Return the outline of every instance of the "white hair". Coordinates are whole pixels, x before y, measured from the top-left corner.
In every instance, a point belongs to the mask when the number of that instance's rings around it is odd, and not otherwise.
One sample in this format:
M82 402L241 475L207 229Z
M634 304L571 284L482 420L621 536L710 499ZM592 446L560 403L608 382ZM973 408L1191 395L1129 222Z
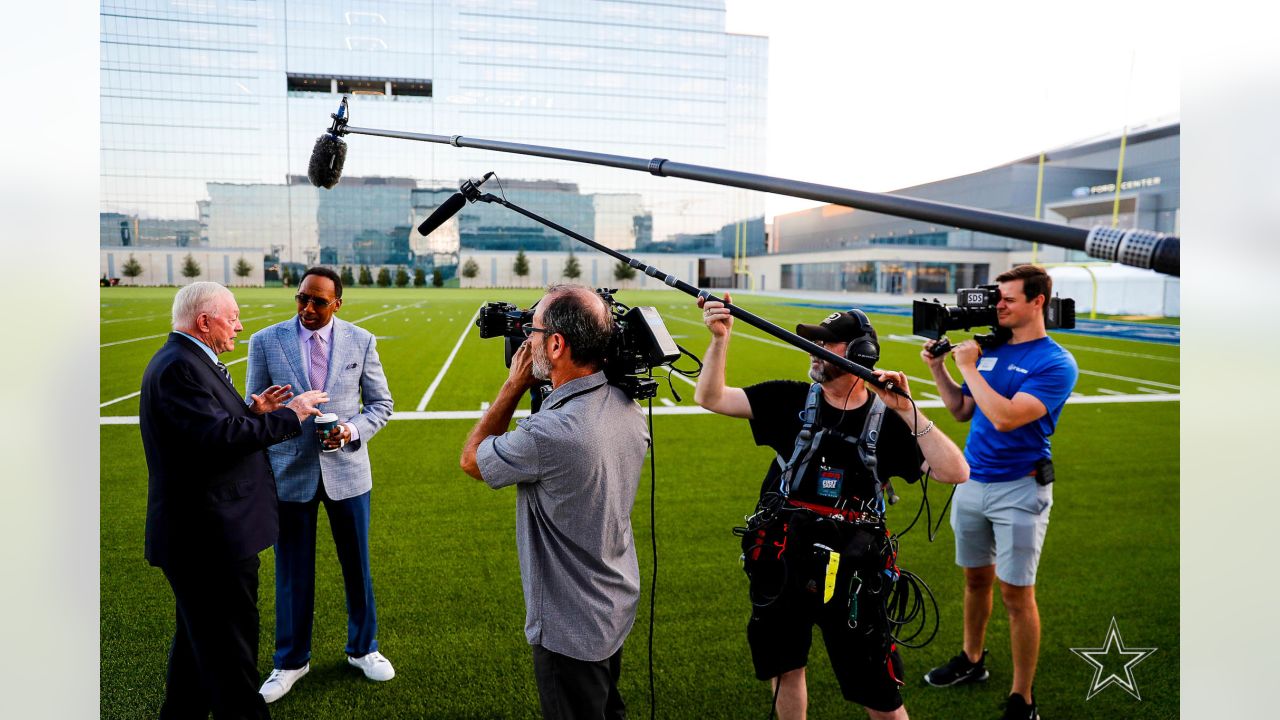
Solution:
M218 301L223 295L231 295L230 291L219 283L207 281L199 281L181 288L176 294L172 308L172 326L174 330L187 329L194 325L196 318L203 312L217 317L220 309Z

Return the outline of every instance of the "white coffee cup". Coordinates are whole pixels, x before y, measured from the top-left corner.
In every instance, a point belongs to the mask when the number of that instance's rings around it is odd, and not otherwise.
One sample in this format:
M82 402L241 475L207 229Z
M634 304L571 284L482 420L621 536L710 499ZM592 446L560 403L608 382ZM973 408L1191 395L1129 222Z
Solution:
M315 424L317 434L322 440L329 436L333 428L338 425L339 419L337 415L333 413L325 413L316 417ZM334 452L340 449L340 447L328 448L322 445L322 452Z

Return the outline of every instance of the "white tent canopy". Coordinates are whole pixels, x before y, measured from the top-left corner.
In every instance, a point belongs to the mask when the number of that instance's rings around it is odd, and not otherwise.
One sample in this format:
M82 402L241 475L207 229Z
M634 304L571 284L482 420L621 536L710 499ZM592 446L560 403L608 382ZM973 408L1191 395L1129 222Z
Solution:
M1067 265L1047 268L1054 281L1054 295L1075 299L1077 313L1082 316L1093 310L1096 284L1096 311L1101 313L1180 317L1180 295L1179 278L1124 265L1090 265L1086 267Z

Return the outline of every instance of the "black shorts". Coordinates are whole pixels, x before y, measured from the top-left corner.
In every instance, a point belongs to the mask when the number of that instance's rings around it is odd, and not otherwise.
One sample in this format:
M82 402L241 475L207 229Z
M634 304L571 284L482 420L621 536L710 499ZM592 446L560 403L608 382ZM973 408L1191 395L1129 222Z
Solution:
M806 666L812 639L812 629L815 624L821 629L833 670L845 699L878 711L891 712L904 704L898 688L904 675L902 662L895 648L878 632L867 634L865 627L849 628L848 606L837 597L824 606L818 593L789 589L768 606L754 608L746 630L756 676L763 681Z

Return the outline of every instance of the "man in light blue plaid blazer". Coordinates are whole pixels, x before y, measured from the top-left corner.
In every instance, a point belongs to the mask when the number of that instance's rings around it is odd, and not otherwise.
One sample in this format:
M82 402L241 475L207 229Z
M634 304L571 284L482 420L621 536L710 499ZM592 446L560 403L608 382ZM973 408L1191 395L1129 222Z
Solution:
M270 447L268 457L275 476L279 500L280 532L275 551L276 573L276 651L273 658L274 670L260 691L269 703L281 697L309 670L314 605L316 528L319 505L325 504L343 576L348 613L347 660L372 680L388 680L395 675L390 662L378 652L376 612L369 558L369 531L372 478L367 444L391 417L393 403L377 352L375 338L370 332L334 317L341 306L342 279L328 268L313 268L304 273L297 297L298 316L256 332L250 339L246 391L254 394L271 385L290 385L296 394L313 388L325 390L331 399L319 409L338 415L339 425L323 440L316 434L314 418L307 418L299 438Z

